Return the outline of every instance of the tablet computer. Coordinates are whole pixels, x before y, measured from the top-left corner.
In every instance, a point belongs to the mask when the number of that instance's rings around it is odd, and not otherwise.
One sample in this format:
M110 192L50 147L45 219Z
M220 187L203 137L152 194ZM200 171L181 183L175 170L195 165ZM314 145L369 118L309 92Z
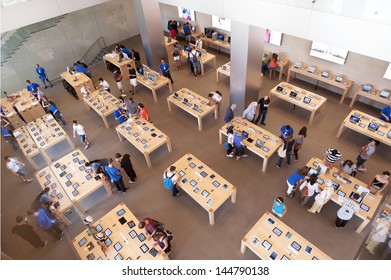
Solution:
M305 249L305 252L309 254L311 254L312 250L312 247L311 247L307 245Z
M149 249L149 248L146 244L142 244L144 245L140 246L140 248L143 253L146 253Z
M134 221L132 220L128 222L127 225L128 225L130 229L134 227L135 225Z
M193 180L191 180L190 183L191 186L195 187L197 184L198 183Z
M267 221L271 224L273 225L275 222L272 218L268 218L268 220Z
M157 257L156 256L158 252L155 248L152 248L149 252L153 257Z
M95 225L95 229L98 233L99 232L102 230L102 227L99 223L96 227Z
M276 91L281 92L283 89L283 87L279 86L277 86Z
M115 255L114 259L117 260L123 260L123 258L121 254L119 253L116 255Z
M104 231L104 234L108 237L112 234L111 230L108 228Z
M273 233L274 233L278 236L280 236L282 233L282 231L276 227L273 229Z
M87 240L84 236L78 243L81 248L87 241Z
M118 221L119 221L121 225L125 224L127 221L125 217L121 217Z
M112 243L111 239L110 238L106 238L104 242L107 247L111 245Z
M119 209L121 210L117 211L117 215L120 216L124 214L125 212L125 210L123 209Z
M201 176L205 178L205 176L206 178L208 174L204 171L203 170L200 174Z
M213 186L218 187L220 186L220 183L216 181L213 181L212 185L213 183Z
M180 176L184 176L186 173L185 172L181 170L181 171L178 172L179 177Z
M190 163L189 165L191 168L195 168L196 166L194 163Z
M130 237L133 239L137 236L137 233L133 230L129 232Z
M344 197L346 196L346 193L340 190L338 190L337 193L339 196Z
M364 204L362 204L361 203L360 208L366 212L368 212L370 208L370 207Z
M262 246L266 249L269 250L272 246L267 240L265 240L262 242Z
M72 194L74 197L78 195L79 194L77 190L73 190L72 193Z
M142 241L146 240L146 238L144 234L142 233L141 233L137 236L140 242L144 242Z
M274 260L278 257L278 253L277 253L274 251L273 250L269 257L269 259Z
M291 248L292 248L298 252L299 250L300 252L301 247L302 246L295 241L294 240L291 244Z
M122 249L122 245L118 242L114 244L114 247L117 252L121 250Z

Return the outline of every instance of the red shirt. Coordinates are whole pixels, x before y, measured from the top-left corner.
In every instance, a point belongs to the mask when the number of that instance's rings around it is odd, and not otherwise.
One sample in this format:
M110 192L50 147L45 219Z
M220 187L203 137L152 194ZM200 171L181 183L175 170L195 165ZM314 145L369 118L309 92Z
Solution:
M176 33L175 29L172 29L170 32L170 36L172 39L176 39Z
M148 121L150 121L150 118L147 110L145 106L144 109L143 107L140 111L140 114L142 118Z

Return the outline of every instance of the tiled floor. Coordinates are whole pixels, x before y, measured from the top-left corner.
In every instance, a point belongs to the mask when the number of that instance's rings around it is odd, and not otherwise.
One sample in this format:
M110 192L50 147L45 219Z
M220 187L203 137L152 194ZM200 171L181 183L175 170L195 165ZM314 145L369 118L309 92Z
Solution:
M158 103L154 102L150 91L139 84L134 99L147 107L155 125L171 138L173 150L170 154L164 146L151 153L152 168L148 168L143 155L127 141L120 142L114 130L115 120L110 116L111 129L107 130L99 116L93 111L87 111L81 101L74 100L63 88L60 81L45 93L56 102L68 123L65 130L72 137L71 122L76 119L85 126L92 144L88 150L84 151L88 158L113 157L116 152L129 153L138 176L138 183L130 185L130 191L125 195L115 194L109 198L103 188L97 191L81 204L88 209L88 213L97 219L123 201L140 220L148 215L164 222L174 235L172 259L259 259L249 250L243 256L240 252L240 241L265 211L270 211L273 199L280 195L284 196L286 189L286 178L297 168L302 166L313 156L322 157L327 147L334 147L342 151L344 159L355 159L359 147L366 142L367 138L350 130L345 131L340 139L335 137L341 122L351 110L347 100L344 105L339 104L339 94L318 87L316 92L328 98L324 113L316 116L313 124L308 131L308 136L300 153L300 160L289 167L275 168L276 156L272 156L266 173L261 172L262 160L253 154L239 161L226 157L224 147L218 143L218 130L223 124L224 112L229 103L229 77L216 84L215 68L206 66L206 75L195 78L185 64L185 69L178 72L172 71L175 89L187 87L205 96L212 90L219 90L223 95L222 109L218 121L210 115L203 119L203 132L198 131L196 119L178 108L168 112L166 98L170 92L165 88L158 91ZM10 232L17 215L25 213L35 196L40 190L36 180L29 184L20 183L19 179L8 172L2 161L1 178L2 186L1 193L2 211L1 232L2 252L14 259L78 259L71 245L71 240L83 230L82 220L75 209L69 216L72 225L64 228L66 238L54 244L51 238L37 229L38 234L50 241L46 249L36 249ZM238 191L236 204L226 201L216 213L214 226L209 225L207 213L195 201L185 194L174 198L163 187L162 172L188 151L192 153L236 186ZM282 220L334 259L353 259L367 234L368 228L359 234L354 230L362 221L355 216L344 230L336 230L333 225L338 206L332 202L327 204L320 215L309 214L306 208L300 206L299 198L287 200L288 212ZM272 102L266 122L266 129L277 135L281 125L289 123L297 131L308 123L309 113L299 108L293 110L291 105L285 102ZM361 181L368 182L373 174L390 169L391 149L385 145L380 145L367 164L368 172L358 174ZM100 76L108 80L115 95L119 94L112 76L102 63L91 68L95 84ZM2 155L9 154L24 159L22 152L14 152L8 144L2 142ZM142 45L139 36L123 42L127 46L142 50ZM357 102L354 107L374 115L378 114L378 109ZM51 151L57 158L70 152L66 145L60 145ZM279 82L265 78L261 92L265 94ZM217 53L217 67L229 62L229 56ZM314 86L293 79L293 83L312 91ZM376 258L364 250L360 258L369 259ZM72 138L77 146L82 147L78 140Z

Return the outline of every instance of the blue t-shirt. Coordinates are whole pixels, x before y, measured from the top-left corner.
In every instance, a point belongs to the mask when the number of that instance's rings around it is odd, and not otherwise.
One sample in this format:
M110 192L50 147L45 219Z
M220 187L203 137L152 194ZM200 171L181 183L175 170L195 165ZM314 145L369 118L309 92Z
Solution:
M294 131L292 127L290 127L289 131L286 127L286 125L283 125L280 130L282 131L280 132L282 132L280 137L284 140L286 140L288 134L292 134L293 136Z
M57 108L55 104L52 104L50 108L51 112L54 114L60 114L61 113Z
M40 78L42 77L46 77L44 68L40 67L38 67L37 69L36 67L36 72L39 76Z
M166 63L162 63L160 64L160 68L162 72L163 75L168 75L169 73L169 65L166 61Z
M27 87L26 87L29 92L30 92L38 90L39 85L35 83L30 84L32 85L27 85Z
M278 205L276 200L274 200L273 205L273 209L275 213L282 215L284 212L284 210L285 204L283 203L279 205Z
M38 216L36 218L37 226L43 230L45 231L49 229L53 226L54 222L43 208L39 208L37 212L38 212Z
M78 72L84 73L85 74L89 72L89 70L81 65L82 64L78 64L75 66L75 70Z
M234 114L231 108L229 107L228 106L224 120L227 124L229 122L234 118Z
M186 23L183 27L184 34L186 35L190 35L190 29L188 25Z
M117 119L117 120L119 124L123 123L125 120L126 122L126 120L125 116L123 116L120 110L116 109L114 112L114 117L119 119Z
M391 106L386 106L386 107L382 109L381 113L385 114L389 119L388 122L391 122ZM387 121L383 115L381 115L380 119L386 121Z
M9 131L5 128L2 127L1 130L1 134L5 137L11 137L11 135Z
M295 171L295 172L288 177L287 181L292 185L294 185L299 181L305 178L305 175L300 175L298 174L298 170Z
M239 147L243 146L242 145L243 138L235 133L234 136L234 146Z
M132 58L132 52L129 50L125 48L123 48L121 49L123 53L124 53L130 58Z
M122 177L119 170L117 168L108 166L105 166L104 169L110 178L111 180L116 181L120 180Z

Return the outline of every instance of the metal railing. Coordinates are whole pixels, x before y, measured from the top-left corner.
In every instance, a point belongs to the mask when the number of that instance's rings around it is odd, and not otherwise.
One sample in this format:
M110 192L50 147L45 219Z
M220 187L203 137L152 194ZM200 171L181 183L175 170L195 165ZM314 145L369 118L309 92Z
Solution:
M93 61L95 57L102 49L106 48L106 45L103 37L98 37L94 42L87 50L79 60L82 61L88 65Z

